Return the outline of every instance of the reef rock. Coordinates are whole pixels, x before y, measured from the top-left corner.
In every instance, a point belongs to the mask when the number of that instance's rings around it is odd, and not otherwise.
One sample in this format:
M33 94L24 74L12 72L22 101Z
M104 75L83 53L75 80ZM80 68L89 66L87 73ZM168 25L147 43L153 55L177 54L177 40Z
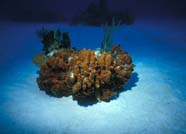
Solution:
M77 99L84 98L95 97L100 100L109 101L113 96L118 94L123 86L129 79L133 69L132 59L128 53L124 51L118 45L111 48L109 52L104 51L98 56L95 55L95 51L91 50L86 50L86 49L78 51L69 49L63 50L58 50L52 57L48 57L45 62L42 62L40 71L39 72L39 77L37 78L37 82L41 90L44 90L47 94L58 97L66 96L71 95ZM66 42L68 43L68 39Z

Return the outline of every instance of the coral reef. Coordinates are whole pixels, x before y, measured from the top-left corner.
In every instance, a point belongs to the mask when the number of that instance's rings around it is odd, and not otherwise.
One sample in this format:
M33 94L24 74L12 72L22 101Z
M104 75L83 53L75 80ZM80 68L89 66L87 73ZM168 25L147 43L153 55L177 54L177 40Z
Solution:
M68 49L66 51L62 50L58 50L53 56L48 58L45 64L41 66L39 73L39 77L37 78L37 82L41 90L45 90L47 94L58 97L73 95L76 99L92 97L96 97L97 99L105 101L109 101L112 97L120 92L123 85L127 82L130 77L132 70L133 72L133 67L132 60L128 53L124 52L118 45L113 47L112 47L110 52L105 51L97 58L93 50L88 50L84 49L79 51ZM118 55L115 56L111 56L115 53Z
M100 49L99 47L96 51L92 50L87 50L85 49L81 50L71 49L71 45L70 38L67 32L62 33L59 29L55 30L48 30L42 29L38 34L41 40L44 45L44 54L40 53L33 57L33 61L39 68L40 66L40 71L38 71L39 77L37 78L37 82L40 89L45 91L48 94L56 97L60 97L72 95L74 99L79 100L92 98L96 98L97 100L108 101L113 97L117 95L121 91L123 86L130 78L133 68L132 60L129 54L121 49L120 45L116 45L112 47L111 36L111 31L116 28L120 25L113 23L112 26L105 25L104 30L104 36Z

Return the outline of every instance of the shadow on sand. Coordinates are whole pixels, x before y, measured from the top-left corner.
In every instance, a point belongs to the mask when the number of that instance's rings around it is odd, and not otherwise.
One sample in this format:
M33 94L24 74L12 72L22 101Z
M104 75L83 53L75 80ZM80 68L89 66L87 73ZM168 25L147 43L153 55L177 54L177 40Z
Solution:
M138 86L136 85L139 80L139 76L137 72L133 72L131 76L131 77L127 83L124 87L124 91L131 90L133 89L131 88Z

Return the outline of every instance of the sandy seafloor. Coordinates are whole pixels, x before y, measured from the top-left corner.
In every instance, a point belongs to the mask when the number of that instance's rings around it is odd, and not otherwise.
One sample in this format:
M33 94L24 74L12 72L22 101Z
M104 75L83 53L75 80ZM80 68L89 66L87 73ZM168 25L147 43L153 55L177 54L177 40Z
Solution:
M69 31L72 41L72 46L79 48L77 49L86 48L95 49L99 47L103 36L102 29L93 27L83 26L71 26L60 24L46 24L1 22L0 29L0 120L0 133L13 133L30 134L40 133L82 134L86 133L91 134L121 134L125 133L136 134L186 134L186 21L180 20L149 20L137 20L136 23L130 26L123 26L114 32L113 38L113 42L121 44L122 48L129 52L132 56L135 68L131 78L127 85L124 87L125 91L120 94L118 98L112 100L108 103L104 102L100 102L95 104L79 104L70 97L57 98L48 96L44 92L39 90L36 81L38 68L32 63L31 59L36 53L41 51L42 46L37 37L35 31L43 27L48 28L61 28L62 31Z

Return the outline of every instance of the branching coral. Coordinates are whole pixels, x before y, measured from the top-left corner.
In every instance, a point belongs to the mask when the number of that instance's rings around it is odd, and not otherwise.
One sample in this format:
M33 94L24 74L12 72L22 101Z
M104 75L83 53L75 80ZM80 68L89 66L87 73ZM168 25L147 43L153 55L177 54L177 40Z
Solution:
M130 77L130 75L133 70L133 66L131 58L127 53L121 50L122 49L116 46L112 48L110 53L104 51L100 57L96 57L95 53L91 50L87 50L73 51L69 49L65 51L61 50L58 50L53 57L49 57L45 65L41 67L37 81L40 89L44 90L49 94L55 96L61 96L72 95L78 99L80 98L95 97L98 99L105 101L109 101L111 97L115 95L120 92L120 88L127 82ZM112 54L116 52L117 50L117 56L113 58Z
M69 49L71 46L70 42L70 38L68 34L68 32L64 32L62 33L59 29L53 30L51 30L45 29L44 28L38 31L37 32L38 37L40 38L43 45L44 45L43 50L46 55L51 55L51 52L53 56L53 51L55 51L63 48L65 49Z

